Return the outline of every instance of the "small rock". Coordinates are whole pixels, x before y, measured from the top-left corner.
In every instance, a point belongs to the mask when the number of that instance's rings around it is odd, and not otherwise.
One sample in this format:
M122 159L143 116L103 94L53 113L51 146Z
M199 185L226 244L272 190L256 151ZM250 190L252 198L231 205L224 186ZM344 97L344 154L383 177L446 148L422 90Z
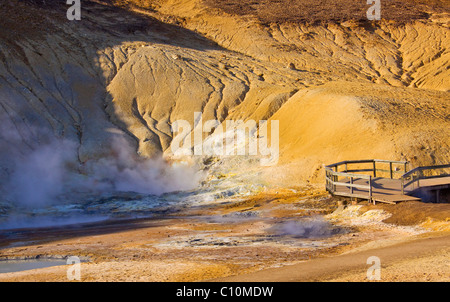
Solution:
M220 62L218 65L219 69L227 70L228 68L228 66L224 63Z

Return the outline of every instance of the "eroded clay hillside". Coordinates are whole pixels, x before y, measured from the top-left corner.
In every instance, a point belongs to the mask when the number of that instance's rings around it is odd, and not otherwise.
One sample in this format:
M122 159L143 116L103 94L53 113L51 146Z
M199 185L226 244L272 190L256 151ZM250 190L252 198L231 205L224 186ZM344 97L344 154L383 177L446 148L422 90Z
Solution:
M3 154L25 153L56 138L73 141L79 163L110 154L113 137L125 137L144 158L162 154L170 158L174 135L170 127L176 120L185 120L195 125L194 112L202 112L202 120L278 120L280 157L277 165L269 167L252 166L267 183L290 185L312 182L321 184L323 173L322 165L346 159L377 158L412 161L412 165L449 162L450 126L449 92L450 88L450 56L449 1L397 1L383 20L371 22L365 20L364 2L357 10L343 4L351 1L318 1L332 13L332 20L327 21L322 11L315 5L316 13L294 6L290 8L285 1L265 1L266 6L247 1L162 0L158 1L82 1L82 21L68 21L66 15L67 5L55 0L7 0L0 5L0 107ZM2 175L7 178L11 163L7 156L1 156ZM227 166L235 173L243 172L243 158ZM227 158L219 158L220 163L226 168ZM295 9L304 13L296 19Z

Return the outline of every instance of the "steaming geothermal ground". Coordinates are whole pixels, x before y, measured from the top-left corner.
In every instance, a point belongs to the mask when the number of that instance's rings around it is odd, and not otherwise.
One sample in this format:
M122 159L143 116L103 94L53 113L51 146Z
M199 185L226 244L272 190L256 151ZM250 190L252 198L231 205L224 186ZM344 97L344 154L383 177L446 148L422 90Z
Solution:
M250 195L246 192L215 191L196 195L197 202L188 201L183 205L154 209L152 217L111 219L96 223L88 223L62 227L19 229L2 232L0 256L4 259L58 259L77 255L83 262L81 266L81 281L197 281L201 280L256 281L272 281L341 280L366 281L367 257L379 255L383 265L382 281L450 281L448 258L450 252L449 239L450 224L446 218L450 213L450 208L446 204L434 205L413 202L395 205L369 205L363 203L338 207L336 201L322 192L306 188L299 193L291 190L265 191ZM63 265L26 271L0 274L0 281L67 281L67 268ZM113 205L120 211L120 203L112 201ZM135 202L130 202L128 210L134 206Z

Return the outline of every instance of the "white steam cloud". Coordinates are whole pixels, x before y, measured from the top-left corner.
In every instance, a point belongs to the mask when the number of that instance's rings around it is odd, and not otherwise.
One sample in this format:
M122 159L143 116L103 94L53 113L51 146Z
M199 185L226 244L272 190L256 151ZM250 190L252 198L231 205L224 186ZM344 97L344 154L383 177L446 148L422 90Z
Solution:
M32 151L25 155L13 159L15 165L9 180L6 184L6 195L8 199L20 204L34 207L41 206L55 199L59 194L63 193L64 182L66 174L65 163L73 158L74 144L67 141L55 141Z
M284 222L274 227L274 231L280 235L289 236L296 238L308 238L312 239L319 238L325 238L333 235L345 233L346 230L333 225L320 216L316 217L310 218L303 218L299 220L295 221L290 221Z
M88 187L101 190L124 191L159 195L167 192L192 189L197 185L200 179L200 175L196 171L185 166L170 165L161 158L153 159L147 159L138 157L134 151L123 138L116 138L112 144L112 155L93 162L86 163L87 174L90 175L88 179Z
M147 159L138 156L134 150L124 138L118 137L111 142L111 154L98 160L92 160L82 165L77 161L77 144L67 139L47 139L46 143L29 143L27 148L23 137L3 129L0 139L3 145L0 151L0 165L1 171L0 190L3 194L0 199L16 205L34 208L58 202L62 199L85 194L91 195L118 192L130 192L159 195L167 192L187 190L195 188L199 183L201 176L195 169L189 167L172 165L161 158L155 159Z

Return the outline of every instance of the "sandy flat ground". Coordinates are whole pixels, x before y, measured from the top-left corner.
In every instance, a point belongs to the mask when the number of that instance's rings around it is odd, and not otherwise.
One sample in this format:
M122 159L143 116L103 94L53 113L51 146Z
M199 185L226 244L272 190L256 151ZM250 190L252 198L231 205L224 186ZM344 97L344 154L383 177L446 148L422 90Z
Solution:
M368 271L375 263L371 259L368 265L367 261L372 257L377 257L381 264L377 281L403 281L414 282L437 281L450 281L450 235L433 237L409 239L408 241L379 248L369 249L364 251L344 253L338 256L320 258L279 269L270 269L244 275L218 279L213 281L232 282L247 282L255 280L266 282L324 281L334 281L338 282L349 281L361 282L369 280ZM371 269L369 276L373 279L374 273Z
M4 235L0 257L4 259L38 259L76 256L89 261L81 263L81 281L319 281L367 281L368 257L377 255L381 262L381 281L449 281L450 226L449 219L450 204L429 204L415 203L392 205L368 205L364 203L337 208L337 202L325 194L308 195L295 193L281 192L277 193L264 193L243 199L233 200L220 204L206 204L151 218L98 223L76 226L35 230L17 230ZM26 271L0 274L0 281L68 281L67 274L68 265ZM408 221L397 218L399 210L404 213ZM304 238L308 233L312 238Z

